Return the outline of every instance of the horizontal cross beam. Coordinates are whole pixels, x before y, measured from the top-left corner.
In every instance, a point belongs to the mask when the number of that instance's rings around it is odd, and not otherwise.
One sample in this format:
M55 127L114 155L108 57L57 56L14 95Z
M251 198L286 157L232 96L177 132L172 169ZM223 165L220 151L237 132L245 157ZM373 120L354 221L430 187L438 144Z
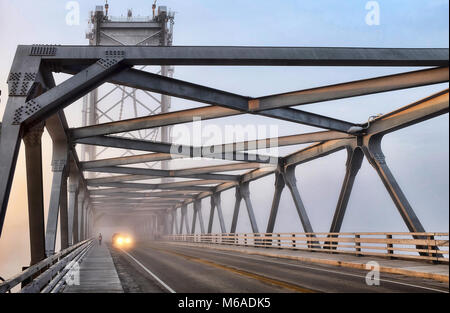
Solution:
M449 57L448 49L444 48L363 48L333 47L254 47L222 46L218 47L206 46L180 46L162 47L140 46L122 46L118 47L102 46L55 46L54 53L41 57L45 60L48 60L60 65L85 64L93 60L102 58L109 53L117 51L123 54L128 65L229 65L244 66L248 65L259 66L374 66L447 66ZM31 53L33 46L27 46Z
M113 166L107 167L102 167L91 169L87 169L87 171L95 172L110 173L122 174L143 175L149 176L170 177L178 177L200 179L210 180L225 181L234 181L238 180L239 176L234 175L216 174L212 174L200 173L196 174L184 173L181 171L175 171L154 169L140 168L129 167Z
M273 162L273 158L263 155L224 151L215 152L214 147L197 147L182 145L171 144L162 142L158 142L125 138L113 136L97 136L74 140L77 143L102 146L126 149L147 151L178 155L182 155L190 157L197 157L218 159L249 162L264 163Z

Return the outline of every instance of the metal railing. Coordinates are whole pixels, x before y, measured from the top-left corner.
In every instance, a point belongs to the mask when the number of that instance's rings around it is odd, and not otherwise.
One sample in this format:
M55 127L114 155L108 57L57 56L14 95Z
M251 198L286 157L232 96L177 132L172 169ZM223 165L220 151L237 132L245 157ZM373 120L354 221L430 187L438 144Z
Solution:
M398 232L387 233L367 232L365 233L245 233L191 234L171 235L165 236L167 240L199 243L229 245L250 247L271 248L298 250L317 252L351 254L359 256L373 256L415 260L424 260L445 263L449 263L449 233L420 233Z
M5 293L9 291L19 284L23 284L19 292L24 293L55 292L59 291L64 284L64 280L62 279L77 261L81 259L89 250L93 243L93 239L88 239L59 252L45 259L10 278L0 284L0 293Z

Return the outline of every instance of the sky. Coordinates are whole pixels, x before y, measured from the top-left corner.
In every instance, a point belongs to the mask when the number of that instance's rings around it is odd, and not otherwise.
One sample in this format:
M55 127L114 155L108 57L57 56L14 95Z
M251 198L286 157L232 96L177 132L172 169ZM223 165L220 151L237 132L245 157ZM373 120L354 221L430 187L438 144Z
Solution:
M293 46L378 47L435 47L449 48L449 2L440 0L421 1L411 0L379 0L379 25L367 25L367 15L373 11L365 7L372 1L360 0L333 1L301 0L267 1L233 0L168 0L157 2L175 12L174 45ZM448 114L436 118L385 136L382 145L388 164L426 230L449 232ZM0 88L2 92L0 110L1 117L7 100L6 81L17 44L62 44L87 45L85 35L89 13L96 4L102 5L103 1L78 1L80 17L78 24L70 25L66 22L68 1L56 0L0 0ZM207 67L177 66L173 77L240 94L254 97L412 70L415 68L281 67ZM365 160L356 179L341 231L408 231L375 170ZM328 231L336 204L345 171L346 153L341 152L298 166L295 172L300 192L315 231ZM0 276L9 277L29 263L28 223L23 146L20 153L3 232L0 242ZM364 122L373 114L386 113L446 88L448 83L431 86L302 106L304 110L354 122ZM268 176L249 185L259 227L263 231L266 227L273 193L274 176ZM268 118L248 116L207 121L203 125L217 125L222 128L227 124L254 125L277 125L279 135L287 135L316 129L291 123L281 123ZM289 192L286 188L282 195L275 232L303 231ZM111 16L126 15L127 9L132 8L134 16L151 16L151 1L131 0L127 1L109 0ZM51 182L51 140L46 132L43 137L44 195L46 209L49 201ZM229 229L234 202L234 189L221 193L226 224ZM80 125L79 102L65 109L71 127ZM247 232L251 229L244 205L241 205L237 232ZM172 111L200 106L194 102L172 99ZM203 201L203 218L207 221L209 210L209 198ZM302 148L296 146L279 150L283 154ZM213 230L219 231L217 219ZM60 81L65 77L57 76Z

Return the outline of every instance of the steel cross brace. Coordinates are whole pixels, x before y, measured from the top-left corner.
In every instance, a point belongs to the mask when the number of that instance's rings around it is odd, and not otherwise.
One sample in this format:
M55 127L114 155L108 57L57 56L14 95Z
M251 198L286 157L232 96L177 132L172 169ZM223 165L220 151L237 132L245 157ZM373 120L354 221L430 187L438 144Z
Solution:
M211 206L209 220L208 229L208 233L212 232L213 221L214 217L214 209L216 208L217 210L219 219L220 227L222 233L226 233L226 231L224 219L222 210L221 203L220 193L213 193L211 196Z

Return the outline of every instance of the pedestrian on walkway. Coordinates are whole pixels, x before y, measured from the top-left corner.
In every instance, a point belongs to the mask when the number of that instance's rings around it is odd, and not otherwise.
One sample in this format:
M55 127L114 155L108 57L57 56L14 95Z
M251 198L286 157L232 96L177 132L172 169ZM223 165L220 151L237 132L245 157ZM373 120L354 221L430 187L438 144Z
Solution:
M99 245L101 245L102 239L102 235L100 232L98 237Z

